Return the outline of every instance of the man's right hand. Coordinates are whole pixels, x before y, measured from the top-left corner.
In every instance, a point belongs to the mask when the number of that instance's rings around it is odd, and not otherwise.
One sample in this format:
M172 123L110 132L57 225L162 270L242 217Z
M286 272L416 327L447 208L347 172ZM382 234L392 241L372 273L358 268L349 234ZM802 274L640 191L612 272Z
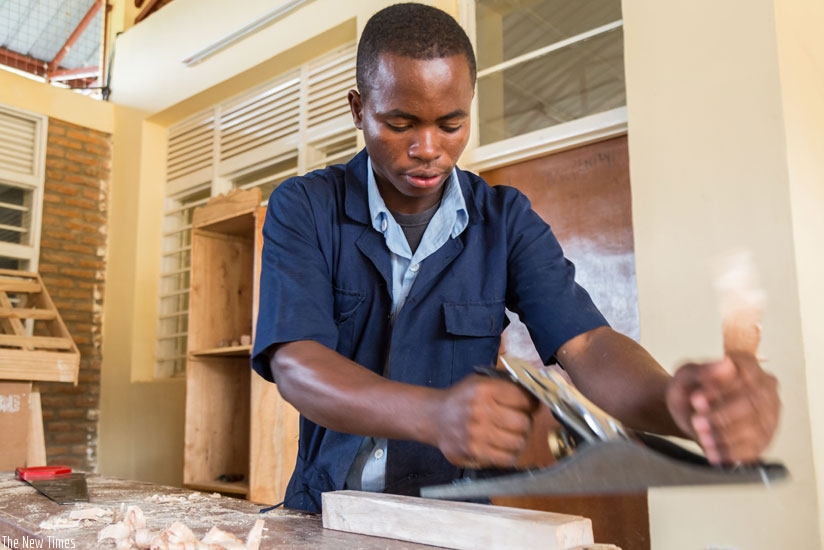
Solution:
M503 468L513 467L524 449L532 424L532 416L538 406L537 400L523 389L510 381L473 374L446 390L438 416L440 420L436 430L436 445L450 462L457 466L477 469L494 467Z

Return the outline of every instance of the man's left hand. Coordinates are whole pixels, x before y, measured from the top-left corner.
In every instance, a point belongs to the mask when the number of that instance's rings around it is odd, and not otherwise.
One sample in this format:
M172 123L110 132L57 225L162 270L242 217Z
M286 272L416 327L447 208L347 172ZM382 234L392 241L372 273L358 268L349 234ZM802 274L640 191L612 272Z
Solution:
M728 464L749 463L757 461L772 439L778 424L780 405L776 378L762 369L755 357L748 354L730 353L717 363L687 364L678 369L669 386L666 398L669 411L679 428L692 437L701 445L709 461L714 464Z

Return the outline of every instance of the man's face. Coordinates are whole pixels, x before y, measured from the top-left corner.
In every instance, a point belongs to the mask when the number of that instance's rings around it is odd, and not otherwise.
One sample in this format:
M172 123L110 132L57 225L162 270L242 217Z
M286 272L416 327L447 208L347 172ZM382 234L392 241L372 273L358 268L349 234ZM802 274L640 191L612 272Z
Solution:
M463 55L424 60L384 53L380 58L367 95L363 97L353 90L348 95L355 124L363 133L367 150L370 156L379 190L388 208L404 213L418 213L439 202L445 182L468 142L470 124L470 108L474 93L467 60Z

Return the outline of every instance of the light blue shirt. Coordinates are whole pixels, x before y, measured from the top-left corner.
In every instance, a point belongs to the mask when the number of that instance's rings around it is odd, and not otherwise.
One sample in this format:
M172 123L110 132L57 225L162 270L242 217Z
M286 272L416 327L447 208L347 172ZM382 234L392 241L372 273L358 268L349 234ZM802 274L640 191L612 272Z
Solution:
M467 226L468 215L464 198L458 182L457 173L455 167L446 182L440 206L428 224L418 248L412 253L402 228L393 218L379 192L375 179L371 159L367 159L368 171L367 178L369 207L373 228L383 234L391 254L393 281L392 291L393 305L393 321L402 307L420 268L420 263L427 257L436 251L450 239L459 236Z
M457 172L455 168L446 182L440 205L430 221L416 250L413 255L403 230L386 206L376 184L371 159L367 160L368 202L373 229L383 234L391 254L392 276L392 324L400 311L419 271L421 262L451 239L459 236L467 226L468 216L465 200L458 181ZM365 438L353 465L354 469L360 468L359 464L364 463L359 476L357 470L351 471L347 479L348 488L377 492L384 490L387 453L387 439ZM390 365L386 364L384 375L388 374Z

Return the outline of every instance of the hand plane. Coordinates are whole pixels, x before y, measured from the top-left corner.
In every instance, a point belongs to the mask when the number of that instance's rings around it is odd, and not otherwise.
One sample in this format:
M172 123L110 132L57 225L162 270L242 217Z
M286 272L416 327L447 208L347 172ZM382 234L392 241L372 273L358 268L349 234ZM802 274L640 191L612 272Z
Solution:
M562 427L561 440L565 448L565 456L552 466L523 470L485 471L476 476L459 479L449 484L421 488L421 497L462 500L507 495L609 494L640 492L652 487L722 484L768 483L788 477L788 470L780 463L760 463L727 467L711 465L703 456L692 452L665 438L630 429L591 402L558 373L546 368L538 368L523 360L502 356L501 361L506 370L478 369L485 374L505 377L522 386L548 407Z

